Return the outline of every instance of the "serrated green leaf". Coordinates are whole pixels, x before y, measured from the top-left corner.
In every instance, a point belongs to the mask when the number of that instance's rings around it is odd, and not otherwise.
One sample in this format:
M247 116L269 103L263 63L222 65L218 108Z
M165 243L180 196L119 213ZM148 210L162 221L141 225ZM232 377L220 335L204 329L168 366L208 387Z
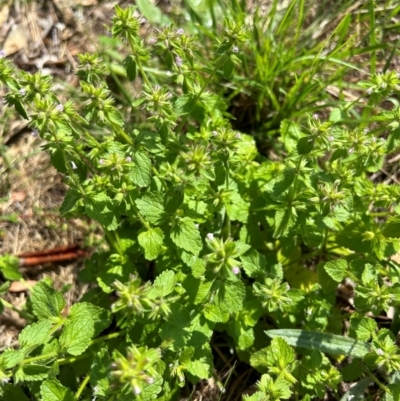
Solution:
M40 387L40 393L42 397L41 401L73 401L74 399L73 395L70 389L65 387L56 379L47 380L42 383Z
M13 384L8 384L4 386L4 393L2 399L2 400L7 401L29 401L28 397L25 394L20 387L18 387Z
M264 272L266 265L266 261L265 256L261 254L252 248L239 258L242 260L242 265L246 273L249 277L254 278L258 276L256 275L260 275Z
M171 344L170 348L177 352L181 350L184 347L191 336L190 327L191 320L190 319L190 315L186 308L176 304L171 306L171 312L168 318L166 323L161 326L160 336L163 341Z
M156 297L164 297L168 295L174 291L176 282L175 275L175 273L171 270L170 270L162 272L159 276L157 276L153 284L153 288L155 292Z
M105 309L87 302L78 302L73 305L70 310L69 317L71 319L86 319L89 315L94 325L94 330L93 337L97 336L111 324L111 313Z
M103 348L98 352L97 352L93 360L90 371L90 381L92 389L95 389L94 394L97 396L106 397L110 393L111 389L110 387L111 373L110 367L112 362L107 350L107 348Z
M298 329L279 329L275 330L269 330L265 332L270 338L281 337L290 345L313 350L317 350L334 355L344 355L362 358L370 351L370 347L367 343L350 338L326 333L315 332Z
M163 231L159 227L155 228L151 228L145 231L142 231L138 236L138 241L140 245L144 250L145 254L145 258L148 260L152 260L156 259L162 250L164 235Z
M151 174L152 166L150 158L145 153L141 152L135 152L132 157L132 161L134 164L130 177L135 184L141 187L146 187L150 184L151 178Z
M22 330L19 336L19 342L21 347L34 346L47 343L51 338L52 322L49 320L44 320L37 322L33 323L26 327Z
M382 234L387 238L400 238L400 217L391 217L386 221L382 230Z
M6 254L6 255L0 257L0 270L6 280L18 280L22 278L22 275L19 270L20 260L19 258L11 255Z
M300 155L305 155L309 153L313 150L314 144L314 142L312 138L306 137L304 137L300 139L297 144L297 150Z
M175 224L171 230L171 239L178 247L183 249L188 252L198 255L203 247L203 245L199 230L195 225L195 223L191 218L184 217Z
M348 265L347 261L343 259L339 259L332 261L328 261L324 266L325 271L329 274L329 276L337 282L340 282L345 278Z
M237 281L233 283L227 282L223 283L219 289L215 302L221 309L223 311L231 313L237 313L241 311L243 307L243 302L245 298L246 294L245 286L242 281Z
M65 300L63 296L58 292L43 282L38 282L33 288L31 294L31 300L34 314L40 319L45 319L51 317L59 317L61 312L65 306Z
M8 349L6 350L0 354L0 364L2 368L6 369L10 369L14 367L21 362L24 358L24 352L22 349L16 350L12 349Z
M48 377L50 371L50 367L48 366L37 364L26 364L19 367L15 373L15 382L28 381L40 381Z
M164 210L163 202L163 198L161 194L157 192L150 192L146 194L141 198L134 201L139 210L142 215L152 224L159 225L164 221L167 216Z
M108 230L115 230L118 226L118 222L114 208L111 200L109 196L104 193L98 193L86 200L85 205L85 210L88 216L97 221Z
M59 341L61 348L67 352L71 355L79 355L83 353L89 346L94 333L94 325L90 315L87 313L85 319L81 313L77 318L69 319L65 325L60 337Z
M377 329L377 323L373 319L366 317L351 316L349 334L353 337L357 338L358 340L365 341L369 341L373 332Z

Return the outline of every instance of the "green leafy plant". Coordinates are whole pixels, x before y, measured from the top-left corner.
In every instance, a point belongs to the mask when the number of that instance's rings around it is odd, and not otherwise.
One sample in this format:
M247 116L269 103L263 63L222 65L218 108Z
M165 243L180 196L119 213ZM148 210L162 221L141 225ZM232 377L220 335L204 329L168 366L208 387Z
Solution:
M5 400L88 400L94 397L110 400L178 400L182 387L213 376L212 334L221 331L240 357L262 374L255 394L243 397L250 400L323 399L327 392L338 399L340 381L359 382L345 397L362 395L372 381L379 396L395 400L400 391L397 374L400 355L394 338L398 331L399 280L397 264L390 258L399 250L400 224L398 201L400 196L399 187L371 181L370 174L380 169L386 156L399 150L399 111L395 101L391 110L371 115L371 128L350 113L351 102L331 109L327 122L309 113L302 121L284 119L280 126L281 153L272 161L259 154L253 137L231 129L226 101L211 89L221 73L228 80L241 61L237 51L250 39L242 18L226 19L218 37L214 38L212 58L205 60L196 48L197 38L171 25L158 31L148 46L139 35L141 20L134 7L117 8L112 23L112 35L125 43L129 51L123 62L128 80L140 83L140 94L134 101L127 92L128 109L115 101L105 79L116 71L96 54L79 55L80 103L60 102L52 88L51 77L18 71L4 58L0 58L0 80L7 88L6 99L44 140L54 165L64 176L69 189L60 211L66 215L85 215L101 224L110 250L94 252L79 275L81 282L96 284L67 311L64 297L46 280L33 287L25 314L32 321L19 335L19 349L8 349L0 355L1 396ZM396 73L387 71L359 84L370 110L400 91L400 80ZM349 337L343 336L340 311L335 308L335 290L345 280L351 280L356 312L350 317ZM393 308L395 315L391 329L380 329L371 317ZM11 260L3 259L1 267L7 279L13 279L16 269ZM160 63L170 71L168 82L155 71L149 65Z

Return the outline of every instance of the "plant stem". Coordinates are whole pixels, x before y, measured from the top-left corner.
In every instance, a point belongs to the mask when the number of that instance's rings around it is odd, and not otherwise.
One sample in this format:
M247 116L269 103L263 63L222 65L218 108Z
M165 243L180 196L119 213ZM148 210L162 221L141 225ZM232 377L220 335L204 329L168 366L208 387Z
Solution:
M83 380L76 393L73 399L77 401L80 398L81 394L85 388L90 379L90 375L87 375L84 380Z
M3 299L0 299L0 302L6 307L16 312L22 317L30 321L31 321L35 320L35 316L27 312L20 310L8 302Z

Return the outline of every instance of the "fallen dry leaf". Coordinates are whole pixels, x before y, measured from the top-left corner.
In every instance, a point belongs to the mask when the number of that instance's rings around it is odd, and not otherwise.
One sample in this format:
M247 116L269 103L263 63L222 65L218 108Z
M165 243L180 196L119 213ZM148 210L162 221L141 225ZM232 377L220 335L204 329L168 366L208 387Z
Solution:
M28 280L26 281L13 281L10 286L8 291L12 293L15 293L27 291L31 289L37 282L38 281L32 280Z
M8 56L26 47L28 41L25 29L19 24L15 24L11 29L3 45L3 50L7 56Z

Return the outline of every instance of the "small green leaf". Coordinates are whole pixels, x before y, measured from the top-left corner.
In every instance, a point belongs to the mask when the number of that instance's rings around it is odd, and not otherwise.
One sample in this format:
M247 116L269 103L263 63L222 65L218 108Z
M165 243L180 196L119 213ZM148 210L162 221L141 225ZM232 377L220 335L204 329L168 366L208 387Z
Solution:
M49 320L41 320L41 321L33 323L26 327L22 330L19 336L19 340L20 346L25 347L30 346L34 346L47 343L51 338L52 322Z
M176 283L175 273L171 270L167 270L169 271L165 271L158 276L156 278L153 285L153 289L155 290L156 297L164 297L168 295L174 291Z
M300 139L297 144L297 150L300 155L304 155L309 153L313 150L314 144L314 142L312 138L306 137L304 137Z
M317 350L334 355L344 355L362 358L371 350L369 344L351 338L325 333L315 332L298 329L278 329L276 330L269 330L265 332L270 338L281 337L286 340L288 344L299 347L313 350Z
M146 194L141 198L134 201L139 210L142 215L152 224L159 225L164 221L167 216L164 211L163 202L163 198L161 194L157 192L150 192Z
M0 257L0 270L6 280L18 280L22 278L22 275L19 270L20 260L19 258L8 254L5 255Z
M346 276L346 272L348 265L347 261L343 259L339 259L332 261L328 261L324 266L325 270L329 275L329 276L337 282L341 282Z
M256 251L256 250L252 248L239 258L242 260L242 265L246 273L249 277L254 278L258 276L256 275L260 275L264 272L266 265L266 261L265 256Z
M382 234L387 238L400 238L400 217L390 217L386 222L382 230Z
M134 164L131 175L132 182L141 187L146 187L150 184L151 178L151 173L152 167L150 158L145 153L141 152L135 152L132 157L132 161Z
M203 247L202 239L201 238L200 233L193 220L189 218L184 217L175 224L171 230L171 238L174 243L180 248L197 256Z
M73 401L74 399L73 395L70 389L65 387L56 379L47 380L42 383L40 387L41 401Z
M136 79L137 69L136 61L134 56L133 55L129 55L124 59L123 63L125 67L127 74L128 77L130 81L134 81Z
M7 401L29 401L28 397L25 394L20 387L18 387L13 384L8 384L4 386L4 393L2 398L0 399Z
M71 319L86 319L88 315L93 322L94 328L94 332L93 337L97 336L111 324L111 313L105 309L87 302L78 302L73 305L70 310L69 317Z
M94 333L94 325L90 315L88 314L84 317L82 314L78 317L74 318L67 321L62 332L59 340L61 348L67 352L71 355L79 355L83 353L89 346Z
M164 235L163 231L159 228L150 228L147 230L141 232L138 236L138 241L140 245L144 250L145 254L145 258L148 260L152 260L156 259L161 252L162 251Z
M61 312L65 306L65 300L63 296L51 287L44 282L40 282L33 287L31 295L31 300L34 314L40 319L45 319L51 317L59 317Z

